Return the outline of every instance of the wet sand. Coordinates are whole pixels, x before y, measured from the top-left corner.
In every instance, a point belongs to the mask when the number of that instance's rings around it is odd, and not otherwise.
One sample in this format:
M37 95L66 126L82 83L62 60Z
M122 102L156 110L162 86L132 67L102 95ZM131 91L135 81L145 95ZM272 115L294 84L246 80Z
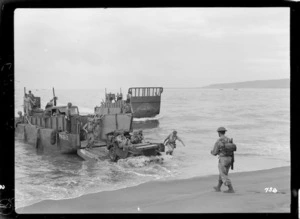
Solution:
M74 199L56 200L46 200L23 208L15 209L18 214L35 213L116 213L212 213L233 212L246 213L269 212L273 213L278 212L290 212L290 204L291 200L290 187L290 167L281 167L272 169L248 172L234 173L229 173L230 178L236 193L230 194L219 192L215 192L212 187L217 184L218 176L197 177L183 180L161 181L155 181L146 183L136 186L113 191L108 191L85 195ZM264 188L277 188L277 193L270 192L266 192ZM223 185L222 190L228 189Z

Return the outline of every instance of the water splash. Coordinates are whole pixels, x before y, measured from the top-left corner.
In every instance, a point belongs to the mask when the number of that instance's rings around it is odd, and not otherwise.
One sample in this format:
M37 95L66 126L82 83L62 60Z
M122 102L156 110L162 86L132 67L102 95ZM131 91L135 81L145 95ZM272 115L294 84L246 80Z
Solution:
M163 115L161 114L157 115L155 117L147 118L134 118L133 121L138 122L145 121L154 120L158 120L163 118Z

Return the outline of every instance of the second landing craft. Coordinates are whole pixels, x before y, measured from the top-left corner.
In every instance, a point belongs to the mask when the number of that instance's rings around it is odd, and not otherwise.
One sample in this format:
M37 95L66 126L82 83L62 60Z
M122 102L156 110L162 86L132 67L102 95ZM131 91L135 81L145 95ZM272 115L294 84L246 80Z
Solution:
M162 92L163 94L163 87L132 87L128 89L127 99L123 101L123 94L121 93L116 95L112 93L105 93L105 101L101 103L101 106L95 106L95 114L112 114L125 112L132 113L134 118L149 118L154 117L160 113L161 97Z

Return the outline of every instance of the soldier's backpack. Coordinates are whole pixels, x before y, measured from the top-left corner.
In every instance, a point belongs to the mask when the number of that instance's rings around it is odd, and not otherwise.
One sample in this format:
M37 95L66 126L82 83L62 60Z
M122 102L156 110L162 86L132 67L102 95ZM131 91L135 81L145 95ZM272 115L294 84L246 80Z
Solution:
M233 152L237 150L236 144L233 143L233 139L231 138L229 142L224 143L224 148L226 152Z

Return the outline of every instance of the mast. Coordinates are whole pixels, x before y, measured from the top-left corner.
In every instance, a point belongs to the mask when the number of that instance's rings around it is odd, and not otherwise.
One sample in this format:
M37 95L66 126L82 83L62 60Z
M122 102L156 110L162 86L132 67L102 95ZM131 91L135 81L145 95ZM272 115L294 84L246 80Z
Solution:
M53 94L54 106L56 106L56 101L54 88L53 86Z

